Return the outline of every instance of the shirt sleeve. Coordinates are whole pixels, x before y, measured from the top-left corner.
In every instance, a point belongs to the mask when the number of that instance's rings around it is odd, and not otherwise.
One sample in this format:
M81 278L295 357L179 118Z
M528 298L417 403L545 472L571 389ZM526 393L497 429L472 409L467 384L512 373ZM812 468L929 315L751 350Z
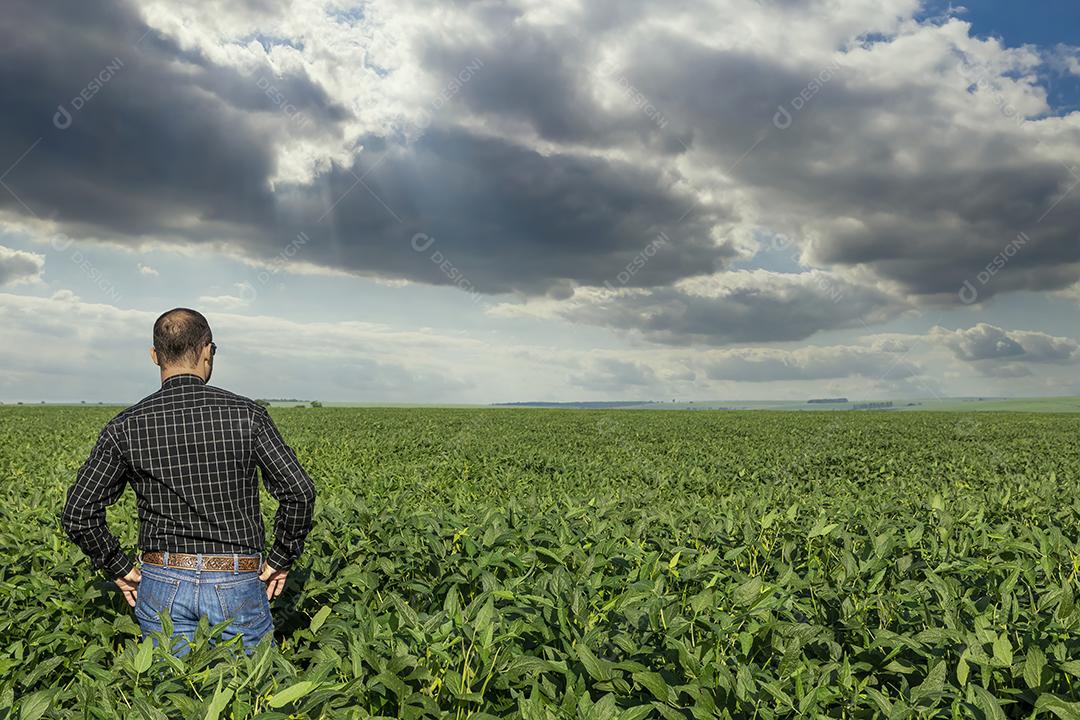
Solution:
M287 570L301 553L305 539L311 528L315 493L314 484L301 466L293 450L286 444L268 413L264 409L259 415L260 423L254 446L256 461L262 472L262 477L268 491L279 503L275 518L274 529L275 539L265 561L272 567L279 570Z
M128 481L129 466L115 440L113 425L108 425L102 432L88 458L77 473L76 481L69 490L61 518L62 526L70 538L88 555L95 566L114 578L125 576L135 566L123 551L119 541L108 529L106 521L106 507L115 503L121 496Z

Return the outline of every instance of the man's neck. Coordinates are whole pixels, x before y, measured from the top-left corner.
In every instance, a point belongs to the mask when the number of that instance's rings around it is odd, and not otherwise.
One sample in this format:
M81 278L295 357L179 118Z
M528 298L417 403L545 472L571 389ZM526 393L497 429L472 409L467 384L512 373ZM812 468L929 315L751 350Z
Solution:
M202 372L195 368L189 368L171 367L167 369L161 369L160 374L160 381L163 383L170 378L181 375L194 375L206 382L207 378Z

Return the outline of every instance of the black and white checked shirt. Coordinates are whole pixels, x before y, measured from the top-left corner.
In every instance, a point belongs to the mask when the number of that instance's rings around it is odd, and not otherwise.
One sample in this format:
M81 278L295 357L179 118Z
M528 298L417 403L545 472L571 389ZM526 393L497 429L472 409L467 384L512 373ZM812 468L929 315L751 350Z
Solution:
M129 482L136 495L140 525L139 542L141 550L213 554L259 554L264 546L264 529L259 506L258 467L270 494L279 502L274 525L275 540L265 559L274 569L288 569L300 553L311 523L315 492L313 483L279 433L266 410L249 399L209 385L196 375L186 374L167 377L159 390L119 414L105 427L70 491L61 518L65 531L96 565L113 577L124 576L134 565L107 527L105 508L118 500Z

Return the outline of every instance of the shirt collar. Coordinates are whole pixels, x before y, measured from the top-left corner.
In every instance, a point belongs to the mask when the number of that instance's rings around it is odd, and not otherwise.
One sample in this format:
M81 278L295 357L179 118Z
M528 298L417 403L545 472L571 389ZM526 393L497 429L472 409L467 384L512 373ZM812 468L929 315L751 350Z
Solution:
M197 375L189 373L174 375L169 377L162 382L162 388L186 385L204 385L205 381Z

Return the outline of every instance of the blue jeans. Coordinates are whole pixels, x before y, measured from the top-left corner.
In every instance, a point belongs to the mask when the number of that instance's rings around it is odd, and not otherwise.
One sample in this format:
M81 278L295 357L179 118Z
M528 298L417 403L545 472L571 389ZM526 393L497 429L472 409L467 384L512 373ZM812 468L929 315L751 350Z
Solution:
M193 570L142 564L140 568L141 576L134 613L144 635L164 629L158 614L168 614L173 625L173 653L181 656L187 654L200 618L206 616L211 626L231 619L221 636L224 641L241 634L245 650L252 650L264 635L272 635L273 625L265 584L258 579L259 572ZM203 563L200 555L199 566Z

